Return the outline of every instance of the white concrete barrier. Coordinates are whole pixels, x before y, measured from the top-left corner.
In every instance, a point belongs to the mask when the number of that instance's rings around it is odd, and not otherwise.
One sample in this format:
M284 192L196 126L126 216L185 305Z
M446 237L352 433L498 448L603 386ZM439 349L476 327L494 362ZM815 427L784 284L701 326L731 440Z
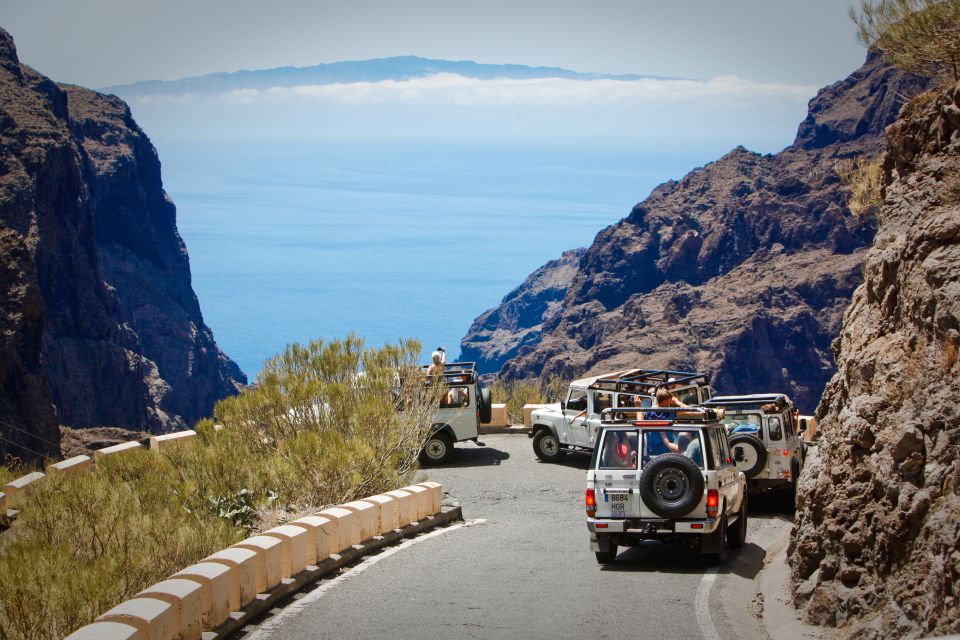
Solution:
M318 563L328 559L331 553L338 553L333 549L340 544L339 533L339 519L315 515L309 515L292 522L289 524L305 527L313 534L316 547L315 554Z
M285 577L291 577L297 575L307 566L316 564L316 531L303 526L287 524L264 531L262 535L279 538L284 542L281 551L282 572Z
M416 520L417 516L417 496L408 491L400 490L392 490L384 494L397 500L397 508L399 516L399 520L401 528Z
M139 441L133 441L114 445L94 451L93 456L95 461L98 461L107 456L118 454L130 451L143 449Z
M284 577L290 577L283 575L282 552L282 547L285 541L275 537L265 536L254 536L233 545L234 548L250 549L262 555L264 564L265 581L261 592L266 592L279 584Z
M58 473L70 474L85 469L91 469L93 465L93 459L86 455L79 455L48 466L46 468L47 473L52 475Z
M354 512L357 517L358 536L360 542L370 539L374 536L379 534L379 504L365 500L359 500L339 505L343 508Z
M365 501L375 503L379 506L379 512L378 535L400 528L400 516L397 499L391 496L383 494L379 494L365 499Z
M182 578L171 578L155 584L140 592L136 597L141 598L152 598L166 602L173 607L172 637L182 640L200 640L203 628L202 594L203 588L199 582Z
M146 640L147 636L134 626L125 623L117 622L96 622L85 626L75 631L65 638L65 640Z
M441 512L442 495L442 486L438 483L430 481L423 482L418 485L426 488L429 493L429 514L431 515Z
M352 511L338 507L333 507L322 511L316 514L320 516L338 520L338 541L331 549L331 553L339 553L360 542L357 515Z
M407 491L413 494L416 500L416 517L418 521L430 514L430 500L428 488L416 485L412 485L403 488L404 491Z
M29 494L35 487L36 482L46 477L44 473L40 472L32 472L32 473L22 476L10 482L3 486L3 491L6 495L8 504L14 506L19 503L23 496Z
M244 607L255 599L257 594L266 591L265 559L262 554L248 548L231 547L208 556L203 562L215 562L234 567L238 570L239 588L239 608Z
M173 607L169 603L153 598L145 598L137 597L123 602L97 618L96 622L120 622L134 627L140 631L146 640L170 640L173 636L174 620Z
M201 608L204 628L209 629L215 628L227 620L231 611L238 611L240 607L240 571L238 567L216 562L202 562L190 566L185 569L174 574L171 578L180 578L194 581L201 585Z
M193 430L187 430L179 432L150 437L149 442L149 449L152 451L159 451L167 448L171 446L175 446L180 444L192 442L196 439L196 432Z
M485 426L496 427L507 427L510 425L505 404L491 404L491 418L489 422L481 423Z

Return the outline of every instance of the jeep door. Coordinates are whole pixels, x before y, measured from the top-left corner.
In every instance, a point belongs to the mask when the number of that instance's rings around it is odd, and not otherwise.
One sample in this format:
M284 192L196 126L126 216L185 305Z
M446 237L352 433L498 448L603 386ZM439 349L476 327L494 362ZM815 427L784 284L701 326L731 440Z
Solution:
M563 413L563 432L558 434L563 444L577 444L583 439L587 429L586 423L589 415L588 394L587 389L572 387L568 391L568 396Z
M600 434L601 440L593 457L596 462L595 470L596 518L635 518L640 516L638 453L639 434L636 428L604 429Z
M575 443L585 447L592 447L594 443L600 428L602 412L606 409L613 408L614 393L606 391L592 391L590 394L590 405L589 416L582 429L577 431Z
M730 451L725 430L721 429L709 429L703 431L708 438L711 449L711 461L716 471L718 490L724 501L726 514L739 509L739 471Z
M440 403L440 407L444 422L450 426L454 433L456 441L477 437L475 399L470 386L450 386Z

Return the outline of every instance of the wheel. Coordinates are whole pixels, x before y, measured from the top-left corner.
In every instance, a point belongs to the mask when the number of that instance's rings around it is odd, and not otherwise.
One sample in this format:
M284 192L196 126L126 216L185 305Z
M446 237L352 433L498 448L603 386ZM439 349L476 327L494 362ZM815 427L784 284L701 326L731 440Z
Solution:
M541 461L548 462L554 462L563 458L565 453L560 447L557 437L548 429L542 429L533 437L533 447L535 454Z
M609 549L605 551L596 551L595 554L598 564L605 565L614 562L617 555L618 547L615 545L610 545Z
M419 459L423 464L432 465L437 465L446 463L452 458L454 450L453 446L453 442L450 436L443 432L436 432L429 437L420 454Z
M745 493L743 498L737 521L733 528L727 530L727 540L728 544L731 548L738 549L742 548L746 541L748 523L747 508L747 497Z
M709 554L710 559L716 564L721 564L726 560L728 531L727 520L726 516L722 516L720 525L716 531L711 535L716 536L715 541L715 550Z
M481 423L489 423L492 417L492 400L491 391L486 388L481 388L478 395L477 404L479 415Z
M729 439L729 448L734 454L735 463L739 470L743 472L748 479L758 475L767 463L767 451L762 441L754 435L745 433L734 434Z
M645 464L640 477L639 490L641 499L654 513L665 518L679 518L689 513L698 505L703 495L704 487L704 480L700 469L691 459L682 454L668 453L655 457Z

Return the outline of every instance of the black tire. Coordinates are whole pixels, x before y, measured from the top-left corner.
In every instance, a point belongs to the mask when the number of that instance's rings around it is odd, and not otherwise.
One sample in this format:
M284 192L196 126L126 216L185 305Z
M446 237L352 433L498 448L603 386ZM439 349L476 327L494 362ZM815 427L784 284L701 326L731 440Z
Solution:
M486 388L481 388L477 400L480 422L483 423L489 423L492 417L492 400L491 391Z
M722 516L720 525L716 531L711 535L716 536L716 540L717 546L715 551L709 554L710 560L716 564L721 564L725 562L727 553L727 543L728 529L726 516Z
M422 464L427 465L438 465L447 463L452 459L454 452L453 439L445 432L434 432L428 439L420 453L419 458Z
M734 454L734 460L739 470L743 472L748 479L754 477L765 468L767 461L767 452L763 442L753 434L742 433L733 435L729 439L729 448ZM743 448L738 460L737 447Z
M727 542L730 548L739 549L743 547L746 540L748 523L747 506L747 497L745 493L743 498L737 521L732 529L728 528L727 533Z
M700 468L689 458L684 455L675 453L667 453L656 457L646 463L640 477L640 495L646 506L659 516L666 518L676 518L683 517L695 508L701 501L704 489L704 480Z
M555 462L560 460L565 456L565 452L560 448L560 444L558 439L550 429L540 429L533 438L533 447L536 457L544 462Z
M604 565L609 564L614 562L618 551L618 547L611 544L609 549L605 551L596 551L595 554L598 564Z

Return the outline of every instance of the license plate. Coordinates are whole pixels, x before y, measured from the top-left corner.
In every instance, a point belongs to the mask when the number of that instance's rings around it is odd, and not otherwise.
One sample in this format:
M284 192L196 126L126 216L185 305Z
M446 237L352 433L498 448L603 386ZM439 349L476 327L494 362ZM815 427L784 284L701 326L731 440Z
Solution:
M631 511L632 505L632 495L627 493L604 493L604 502L612 517L625 517Z

